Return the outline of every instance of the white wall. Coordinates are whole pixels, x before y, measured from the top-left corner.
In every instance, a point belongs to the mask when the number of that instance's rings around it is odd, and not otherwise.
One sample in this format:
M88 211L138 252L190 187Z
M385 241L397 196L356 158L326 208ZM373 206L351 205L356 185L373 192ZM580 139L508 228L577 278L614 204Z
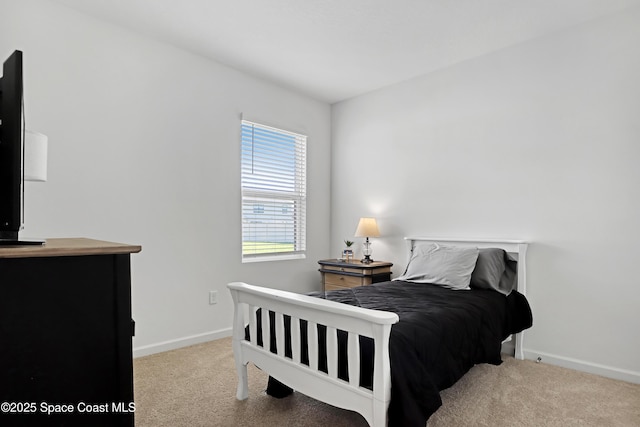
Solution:
M232 308L226 282L238 280L301 292L320 286L316 261L329 253L330 107L197 56L98 21L54 3L34 0L0 0L0 57L3 61L16 49L24 50L26 127L49 135L49 180L45 183L28 183L24 236L61 237L80 236L142 245L142 252L132 256L133 292L133 314L138 326L133 348L142 354L225 334L231 326ZM240 188L240 113L264 122L308 135L308 259L266 263L241 264ZM218 290L219 304L208 306L208 290Z
M640 382L640 280L637 273L640 256L640 167L640 9L636 9L462 63L443 70L334 105L332 109L332 168L331 251L337 254L344 239L353 236L359 216L377 216L383 237L374 240L373 258L395 262L394 273L399 274L407 262L402 238L406 235L521 238L532 241L529 254L529 297L534 313L534 324L524 344L530 358L541 354L544 360Z

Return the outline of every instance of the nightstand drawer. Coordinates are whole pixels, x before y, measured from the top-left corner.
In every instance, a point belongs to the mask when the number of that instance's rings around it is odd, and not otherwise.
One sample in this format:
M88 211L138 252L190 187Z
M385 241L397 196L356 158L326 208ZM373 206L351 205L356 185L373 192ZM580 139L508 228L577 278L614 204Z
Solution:
M324 279L325 287L334 286L344 288L348 288L370 284L370 279L368 283L365 282L366 278L362 277L343 275L336 274L330 273L324 273Z
M324 287L324 291L341 290L347 289L351 289L351 287L341 286L333 285L329 284L325 284Z

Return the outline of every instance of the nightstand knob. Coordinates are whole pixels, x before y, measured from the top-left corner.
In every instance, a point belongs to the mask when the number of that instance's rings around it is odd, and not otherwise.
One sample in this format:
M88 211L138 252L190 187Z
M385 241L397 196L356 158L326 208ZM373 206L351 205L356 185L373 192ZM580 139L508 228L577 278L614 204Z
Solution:
M344 268L341 268L340 271L344 272L345 271Z

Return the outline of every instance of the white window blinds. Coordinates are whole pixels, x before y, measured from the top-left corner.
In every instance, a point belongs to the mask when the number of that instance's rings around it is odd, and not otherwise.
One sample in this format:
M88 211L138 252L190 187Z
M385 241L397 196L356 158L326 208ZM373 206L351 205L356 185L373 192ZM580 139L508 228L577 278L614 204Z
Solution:
M241 163L242 213L242 249L243 260L256 260L267 257L304 256L306 248L306 136L242 120Z

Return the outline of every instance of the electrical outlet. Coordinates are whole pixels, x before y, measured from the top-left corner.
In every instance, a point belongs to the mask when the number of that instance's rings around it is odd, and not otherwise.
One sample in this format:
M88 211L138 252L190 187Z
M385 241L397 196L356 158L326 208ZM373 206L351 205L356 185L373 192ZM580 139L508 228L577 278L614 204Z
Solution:
M217 291L209 291L209 304L212 305L217 304Z

